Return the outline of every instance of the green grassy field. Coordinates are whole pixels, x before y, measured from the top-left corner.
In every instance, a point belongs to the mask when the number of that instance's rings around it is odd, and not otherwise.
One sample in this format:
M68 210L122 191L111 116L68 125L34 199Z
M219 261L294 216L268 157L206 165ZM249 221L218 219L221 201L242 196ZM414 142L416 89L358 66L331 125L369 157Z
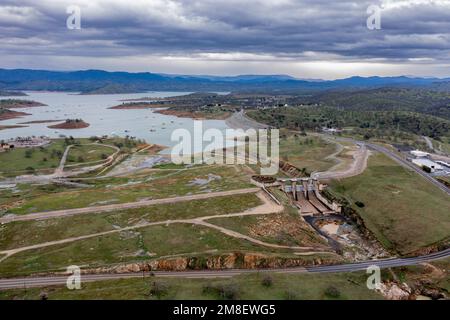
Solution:
M66 165L71 165L84 162L99 161L103 159L103 155L110 155L115 152L114 148L101 145L92 145L93 141L89 139L84 138L68 139L56 139L52 140L51 144L45 146L32 148L16 148L0 153L0 177L10 177L19 175L35 173L36 174L50 174L59 164L66 147L71 144L76 144L69 152ZM125 138L113 138L105 139L102 143L119 147L123 151L129 151L131 147L135 147L139 142L123 139Z
M17 289L0 291L0 299L39 299L41 292L45 292L50 300L63 299L79 300L90 299L123 299L127 300L170 299L199 299L199 300L232 298L241 299L314 300L320 299L363 300L382 299L381 295L368 289L365 284L367 277L364 272L340 274L309 274L287 275L272 273L261 273L237 276L230 279L198 279L154 278L117 280L88 283L82 283L82 290L75 290L71 291L64 287L32 288L25 290ZM160 296L149 294L155 281L167 288ZM269 287L262 284L263 280L269 276L273 281ZM337 288L337 296L329 295L330 288ZM205 289L209 287L226 289L218 292Z
M197 257L207 254L219 254L229 252L258 252L283 254L289 254L290 250L276 249L255 245L248 241L228 236L216 230L206 227L188 224L171 224L146 227L134 230L111 234L73 242L20 252L4 260L0 265L0 273L4 277L16 276L42 272L59 271L64 270L67 266L75 264L81 267L97 267L120 263L125 263L141 261L147 261L152 258L164 257L176 255L193 255ZM304 260L314 258L314 256L304 256ZM295 257L291 253L290 257Z
M97 233L110 230L114 230L115 227L126 227L135 225L140 222L144 221L149 222L192 218L213 215L218 215L230 213L238 213L261 204L261 200L254 194L239 195L214 198L169 204L150 206L142 208L92 214L87 214L37 221L30 221L14 222L6 224L0 226L0 250L4 250L68 238Z
M111 155L116 151L114 148L102 145L89 144L85 145L78 145L71 148L68 154L66 165L69 165L79 163L89 162L104 161L107 157Z
M105 180L94 180L92 187L61 192L56 191L52 193L43 192L36 195L23 194L23 203L8 210L9 213L22 214L44 211L75 208L99 205L110 203L119 203L132 202L150 198L154 199L181 196L191 194L229 190L252 187L247 176L238 169L232 166L201 166L196 168L173 172L164 170L148 175L133 179L125 178L112 178ZM203 184L196 184L194 179L208 179L210 174L215 175L210 182ZM89 183L88 179L83 181L83 183Z
M280 159L287 161L301 169L306 168L307 172L322 171L332 167L335 163L331 160L323 160L328 156L336 151L336 145L314 136L309 136L305 137L288 134L285 138L280 138Z
M345 197L352 205L357 201L365 203L364 209L353 206L364 220L367 226L387 248L393 249L405 254L433 244L449 237L450 223L449 217L450 207L450 201L447 195L413 172L400 166L382 154L375 154L369 158L368 167L363 174L339 181L331 181L331 192Z
M31 167L35 170L49 169L56 168L59 164L61 158L66 147L63 140L54 140L50 145L39 148L17 148L4 152L0 152L0 176L12 176L29 173L33 171L26 169Z

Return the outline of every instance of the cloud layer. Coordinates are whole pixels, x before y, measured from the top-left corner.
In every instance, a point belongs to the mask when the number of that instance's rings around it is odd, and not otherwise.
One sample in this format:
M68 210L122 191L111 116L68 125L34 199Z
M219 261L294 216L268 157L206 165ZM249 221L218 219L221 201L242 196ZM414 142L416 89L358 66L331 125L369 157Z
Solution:
M113 70L230 74L241 73L289 73L296 76L329 78L347 76L349 71L358 74L393 74L450 75L450 0L371 1L279 0L228 0L220 3L215 0L42 0L38 2L29 0L2 0L0 7L0 53L2 60L0 67L19 67L73 69L98 67ZM81 10L81 30L66 29L66 7L77 4ZM378 5L381 9L381 30L369 30L366 26L368 5Z

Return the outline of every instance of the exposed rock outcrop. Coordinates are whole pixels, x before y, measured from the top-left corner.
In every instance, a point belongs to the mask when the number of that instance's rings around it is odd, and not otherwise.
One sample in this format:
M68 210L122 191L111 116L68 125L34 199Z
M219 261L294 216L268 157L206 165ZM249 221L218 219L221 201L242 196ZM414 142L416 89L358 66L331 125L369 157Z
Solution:
M328 264L333 264L339 261L334 257L327 258L325 257L308 257L288 258L255 253L244 253L237 252L221 255L167 258L119 265L108 267L85 269L81 273L88 274L111 273L128 273L148 271L174 271L197 270L212 270L235 269L243 268L246 269L263 269L280 268L304 266Z

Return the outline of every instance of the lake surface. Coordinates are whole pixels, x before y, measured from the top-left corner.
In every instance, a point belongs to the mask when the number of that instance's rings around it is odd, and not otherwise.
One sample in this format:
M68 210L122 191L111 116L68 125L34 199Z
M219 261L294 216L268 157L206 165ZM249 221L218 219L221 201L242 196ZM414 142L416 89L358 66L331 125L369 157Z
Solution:
M40 120L60 120L80 118L91 125L87 128L71 130L51 129L46 127L57 123L25 124L29 127L0 130L0 140L5 140L19 136L47 136L55 139L62 135L71 136L78 138L104 135L133 136L151 143L161 144L169 147L178 143L171 141L171 133L178 128L184 128L193 133L194 120L187 118L183 118L155 113L153 109L135 110L108 109L108 108L123 103L123 99L133 99L145 97L155 97L160 98L187 94L191 92L148 92L136 94L88 95L80 95L76 93L48 92L26 92L29 96L21 97L1 97L0 99L15 99L32 100L46 104L47 106L40 107L12 109L32 114L21 118L0 121L0 125L14 125L24 122ZM228 127L224 120L203 120L203 130L214 128L224 132ZM195 152L200 151L196 148Z

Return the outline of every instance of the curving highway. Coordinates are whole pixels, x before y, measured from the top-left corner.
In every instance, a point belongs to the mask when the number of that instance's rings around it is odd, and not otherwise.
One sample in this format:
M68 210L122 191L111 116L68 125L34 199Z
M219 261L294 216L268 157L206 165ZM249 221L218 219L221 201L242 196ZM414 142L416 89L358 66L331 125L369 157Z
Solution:
M412 170L440 189L448 195L450 195L450 188L449 188L435 179L433 176L423 170L412 163L401 157L394 152L382 146L372 143L365 141L361 141L350 138L336 137L335 138L336 141L344 141L362 145L379 152L384 154L390 158L395 161L400 165L404 167Z

